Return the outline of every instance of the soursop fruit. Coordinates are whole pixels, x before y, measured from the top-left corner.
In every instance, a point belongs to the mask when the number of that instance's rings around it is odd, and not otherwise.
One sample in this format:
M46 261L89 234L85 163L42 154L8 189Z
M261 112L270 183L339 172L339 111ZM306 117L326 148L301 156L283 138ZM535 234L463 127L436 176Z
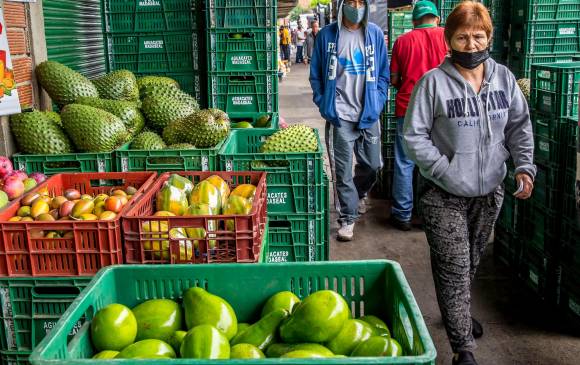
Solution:
M60 154L73 152L73 147L69 138L64 132L50 117L47 113L38 111L33 111L10 116L10 127L14 136L20 152L28 154Z
M261 147L261 152L266 153L274 153L278 152L282 153L287 152L316 152L318 149L318 139L313 129L304 125L294 125L285 129L277 131L268 138Z
M156 150L165 149L166 145L162 138L157 134L151 131L147 131L141 133L136 136L131 143L130 149L137 150Z
M524 78L517 80L517 83L522 92L527 100L529 101L530 99L530 92L531 88L530 83L530 79Z
M153 96L144 98L142 105L142 110L147 120L147 126L153 130L161 132L173 121L187 116L198 110L197 104L187 103L176 99L158 96Z
M131 71L125 70L117 70L92 81L98 90L99 96L103 99L133 101L139 100L139 90L136 77Z
M53 101L60 106L62 106L73 103L80 97L86 96L89 97L99 97L98 90L90 80L79 73L60 63L53 61L45 61L38 65L35 71L38 79L41 85L47 92Z
M179 143L171 145L170 145L165 148L167 150L176 150L181 149L179 150L191 149L195 149L195 146L192 145L187 143Z
M144 76L137 79L137 84L140 91L147 86L154 85L167 85L172 86L178 88L180 87L178 82L168 77L160 76Z
M171 99L190 105L196 109L199 109L199 107L196 99L190 95L173 85L165 84L155 84L149 85L141 89L141 99L143 100L149 97L153 97L156 98L161 97Z
M163 135L166 142L171 140L170 144L181 143L188 143L193 145L197 148L210 148L214 147L229 136L230 130L230 121L228 115L222 111L217 109L201 110L184 118L175 121L166 128Z
M60 116L57 112L51 111L45 111L43 112L42 112L48 119L52 121L61 128L63 127L62 125L62 121Z
M128 141L130 134L127 130L122 120L113 114L101 109L90 106L78 104L69 104L62 109L61 116L64 128L78 150L82 152L109 152L121 146Z
M135 102L118 100L112 100L90 97L81 97L75 102L78 104L86 105L101 109L113 114L122 120L129 133L134 135L140 132L145 127L145 118L138 107Z

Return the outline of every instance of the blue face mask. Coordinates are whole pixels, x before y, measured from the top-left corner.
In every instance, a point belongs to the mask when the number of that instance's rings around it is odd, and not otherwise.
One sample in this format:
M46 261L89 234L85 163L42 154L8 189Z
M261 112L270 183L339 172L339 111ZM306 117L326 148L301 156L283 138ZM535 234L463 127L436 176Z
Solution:
M347 19L352 23L357 24L363 21L366 13L366 6L360 7L362 8L357 8L353 7L348 4L345 3L343 7L343 13L346 18Z

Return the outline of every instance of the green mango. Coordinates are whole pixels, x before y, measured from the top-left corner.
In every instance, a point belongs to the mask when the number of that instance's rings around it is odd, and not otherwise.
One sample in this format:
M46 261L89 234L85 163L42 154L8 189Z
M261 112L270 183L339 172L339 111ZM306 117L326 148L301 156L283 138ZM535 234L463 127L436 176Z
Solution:
M137 322L135 316L129 308L120 304L110 304L97 312L91 323L91 339L96 350L100 351L107 350L120 351L134 342L137 334Z
M242 343L240 344L234 345L231 349L230 355L230 359L256 359L265 358L264 353L260 349L253 345L249 344Z
M395 339L391 338L388 339L390 344L389 354L386 356L395 357L402 356L403 354L403 350L401 345Z
M280 357L281 358L326 358L331 356L326 356L316 352L304 350L297 350L285 354Z
M167 299L154 299L141 303L132 309L137 321L138 329L136 341L147 339L158 339L167 342L174 333L181 328L183 318L182 309L175 301Z
M277 309L284 309L291 313L292 313L293 309L296 304L300 303L300 299L293 293L289 291L282 291L270 297L265 304L263 308L261 313L261 317L263 317L269 313Z
M180 348L182 343L183 339L187 333L186 331L179 330L174 332L172 336L169 338L168 342L172 347L176 353L177 354L179 355Z
M164 358L175 358L176 356L175 352L171 346L165 342L157 339L146 339L132 344L124 348L116 357L118 359L131 359Z
M243 122L233 123L232 122L231 128L234 129L241 129L254 128L252 124L246 121L241 121Z
M388 356L390 348L390 343L388 338L377 336L373 336L357 345L350 355L352 357L379 357Z
M236 335L242 332L246 329L252 325L248 323L238 323L238 326Z
M310 295L297 305L292 315L280 325L280 335L283 342L290 343L308 342L321 343L327 342L337 335L343 326L346 320L350 319L350 310L348 305L344 298L339 294L333 291L327 290L321 290Z
M229 303L219 296L214 295L199 287L194 287L185 291L183 298L183 304L185 311L185 320L187 328L191 329L199 325L206 324L212 325L224 333L229 342L237 332L237 318L233 309Z
M277 358L287 353L295 351L303 350L318 353L321 355L329 357L334 356L334 353L327 348L322 345L313 343L286 344L276 343L271 345L267 348L266 355L269 358Z
M255 127L258 128L262 128L269 127L271 118L271 116L267 114L262 114L262 115L258 117L255 123Z
M184 338L180 350L181 358L208 359L229 359L230 355L230 345L225 335L214 326L208 324L204 324L195 327L190 330Z
M359 319L369 324L375 328L375 333L378 335L385 337L391 337L390 332L386 323L379 318L373 315L366 315L359 318Z
M284 309L279 309L270 313L248 328L244 331L238 334L231 340L231 344L234 345L242 343L254 345L263 351L273 342L278 328L281 322L288 317L289 313Z
M350 319L345 322L341 330L335 337L325 344L327 348L337 355L349 355L359 343L365 341L369 338L374 335L374 330L371 325L363 321L355 319Z
M111 359L116 357L119 353L119 351L114 351L106 350L98 353L93 356L92 359Z

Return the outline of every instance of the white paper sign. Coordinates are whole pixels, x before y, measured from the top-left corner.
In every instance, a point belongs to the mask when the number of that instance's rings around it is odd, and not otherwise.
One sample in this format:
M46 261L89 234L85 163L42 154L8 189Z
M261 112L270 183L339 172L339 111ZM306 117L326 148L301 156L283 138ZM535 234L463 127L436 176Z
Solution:
M7 115L16 114L21 112L20 104L11 59L8 45L6 25L4 21L3 9L0 8L0 115Z

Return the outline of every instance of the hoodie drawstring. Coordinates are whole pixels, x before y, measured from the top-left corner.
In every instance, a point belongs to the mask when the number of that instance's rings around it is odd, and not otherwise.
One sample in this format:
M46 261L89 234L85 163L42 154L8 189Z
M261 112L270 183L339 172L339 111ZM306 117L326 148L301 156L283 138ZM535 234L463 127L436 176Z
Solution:
M468 97L468 92L467 85L464 81L463 83L464 89L464 116L467 117L468 115L467 109Z
M488 134L488 141L491 142L493 135L491 123L489 110L488 106L489 100L492 96L493 90L493 83L491 82L488 84L489 88L486 100L485 110Z

